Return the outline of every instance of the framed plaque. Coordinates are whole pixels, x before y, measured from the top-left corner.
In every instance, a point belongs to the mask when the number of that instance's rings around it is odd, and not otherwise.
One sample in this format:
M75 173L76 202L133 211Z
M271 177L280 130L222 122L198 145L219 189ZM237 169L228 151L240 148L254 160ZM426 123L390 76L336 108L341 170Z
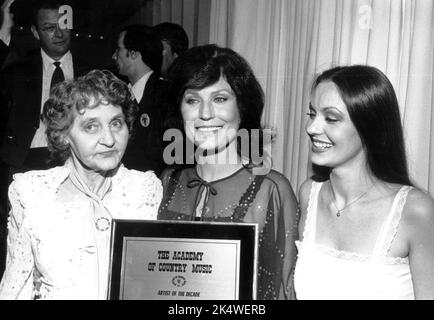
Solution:
M132 300L184 300L188 299L201 300L252 300L256 298L257 251L258 233L257 224L235 223L124 220L118 220L114 219L112 225L111 252L108 295L109 299Z

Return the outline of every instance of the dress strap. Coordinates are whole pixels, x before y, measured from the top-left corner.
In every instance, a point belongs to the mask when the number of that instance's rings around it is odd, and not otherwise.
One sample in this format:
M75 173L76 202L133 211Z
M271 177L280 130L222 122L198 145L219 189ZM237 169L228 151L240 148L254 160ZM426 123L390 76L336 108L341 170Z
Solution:
M404 205L405 205L408 193L413 188L410 186L402 186L396 195L393 202L389 213L381 229L374 248L372 255L376 257L385 257L389 251L392 245L394 239L396 235L401 218Z
M322 182L317 182L313 181L312 184L309 199L307 210L305 225L303 233L303 243L315 243L316 231L317 212L318 204L318 198L320 190L323 184Z

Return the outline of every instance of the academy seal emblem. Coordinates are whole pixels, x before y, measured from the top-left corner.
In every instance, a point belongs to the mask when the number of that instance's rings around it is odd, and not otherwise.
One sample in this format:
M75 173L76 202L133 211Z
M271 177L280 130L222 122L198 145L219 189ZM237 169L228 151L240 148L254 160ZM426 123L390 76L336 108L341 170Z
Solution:
M181 287L185 285L187 281L186 281L185 277L178 275L176 276L172 279L172 284L177 287Z

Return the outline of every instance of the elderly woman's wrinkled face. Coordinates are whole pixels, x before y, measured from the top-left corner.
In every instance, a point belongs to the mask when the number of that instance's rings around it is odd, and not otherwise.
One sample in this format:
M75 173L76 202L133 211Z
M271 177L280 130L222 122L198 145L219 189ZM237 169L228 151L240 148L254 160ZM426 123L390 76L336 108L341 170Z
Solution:
M122 108L111 104L100 104L93 108L86 109L82 115L75 111L75 118L71 129L65 139L69 143L72 153L73 158L77 159L80 164L86 168L98 172L103 172L114 169L118 166L121 161L127 145L129 134Z
M222 150L231 144L236 143L236 139L240 122L240 118L236 96L228 82L221 76L219 81L209 86L199 90L195 89L187 89L183 96L181 104L181 112L185 125L185 129L187 137L190 141L194 142L197 147L204 150Z

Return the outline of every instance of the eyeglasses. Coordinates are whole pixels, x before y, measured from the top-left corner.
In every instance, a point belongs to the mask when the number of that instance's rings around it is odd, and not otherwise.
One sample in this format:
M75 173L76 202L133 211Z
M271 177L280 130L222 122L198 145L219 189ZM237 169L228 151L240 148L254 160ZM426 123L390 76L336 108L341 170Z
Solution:
M43 27L37 28L40 30L44 32L49 34L53 34L57 31L58 31L62 32L68 30L69 32L69 29L65 28L62 29L59 25L60 24L51 24L49 25L47 24Z

